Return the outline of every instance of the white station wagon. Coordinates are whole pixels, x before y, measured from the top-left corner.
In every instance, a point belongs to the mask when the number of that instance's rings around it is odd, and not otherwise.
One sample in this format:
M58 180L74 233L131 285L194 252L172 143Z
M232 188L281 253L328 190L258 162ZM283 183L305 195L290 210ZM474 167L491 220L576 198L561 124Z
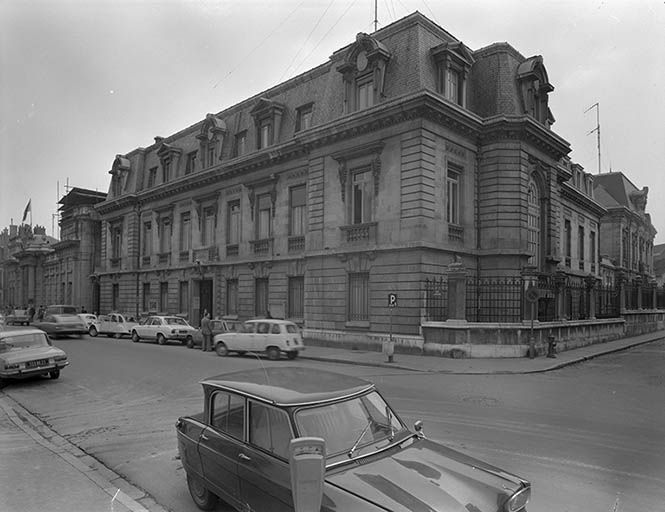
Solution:
M132 341L137 342L143 340L155 341L162 346L168 341L178 341L184 345L193 340L198 330L191 326L182 318L174 316L150 316L142 323L132 326L131 335Z
M230 352L235 352L241 355L247 352L265 352L270 360L280 359L282 353L286 354L289 359L295 359L300 351L305 349L299 327L291 321L275 319L256 319L244 322L237 332L232 332L215 335L213 344L216 352L219 356L226 356Z

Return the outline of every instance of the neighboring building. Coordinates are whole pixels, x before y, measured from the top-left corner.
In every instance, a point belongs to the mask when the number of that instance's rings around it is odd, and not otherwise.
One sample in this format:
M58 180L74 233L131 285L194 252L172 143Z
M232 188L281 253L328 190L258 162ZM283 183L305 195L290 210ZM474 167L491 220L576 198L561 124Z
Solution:
M665 285L665 244L660 244L653 247L653 260L654 272L657 283L661 286Z
M527 58L505 42L474 51L418 12L371 34L359 34L354 42L334 53L328 62L175 133L115 158L108 198L97 206L102 219L102 259L99 274L101 312L117 309L125 311L183 313L197 326L204 308L216 316L247 318L268 313L304 322L310 336L332 339L358 339L367 334L392 331L401 336L418 336L421 330L424 280L438 276L456 261L473 277L518 276L526 268L537 276L580 281L600 278L599 225L605 209L596 201L592 177L567 158L571 146L551 129L554 119L547 102L552 89L541 55ZM542 296L541 311L554 307L554 297ZM388 310L388 293L397 294L397 309ZM517 320L522 320L518 285Z
M594 175L594 192L596 199L607 209L607 214L601 219L600 242L600 252L609 258L614 266L615 272L619 272L624 280L631 281L638 277L645 281L653 280L656 276L654 265L654 240L656 231L646 210L648 187L643 187L640 191L621 171Z
M5 306L10 305L17 307L23 307L32 304L36 307L44 301L42 282L44 261L47 255L53 252L52 245L58 240L46 235L45 227L24 225L11 225L3 233L3 242L7 241L0 264L3 270L2 293Z
M60 201L60 241L52 245L53 251L45 260L43 278L44 300L46 304L62 303L83 307L90 312L99 310L99 287L94 274L101 262L101 222L94 206L105 200L107 194L100 192L74 187Z
M98 304L98 289L94 277L94 272L100 261L100 249L101 239L99 215L93 206L106 198L107 194L75 187L60 200L60 225L61 241L47 236L44 228L39 226L32 228L28 225L10 226L9 231L5 231L0 239L3 243L7 238L7 245L3 251L1 267L3 276L2 289L4 304L25 305L32 303L36 306L63 303L83 307L93 312Z

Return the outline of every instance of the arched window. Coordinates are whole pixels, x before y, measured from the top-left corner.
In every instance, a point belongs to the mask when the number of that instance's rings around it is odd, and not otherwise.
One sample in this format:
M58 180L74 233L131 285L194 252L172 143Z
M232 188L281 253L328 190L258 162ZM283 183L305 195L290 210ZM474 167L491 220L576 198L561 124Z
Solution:
M537 186L532 177L530 178L528 188L528 221L527 244L527 248L531 256L528 258L528 264L540 268L541 261L540 254L541 250L540 233L541 216L540 195Z

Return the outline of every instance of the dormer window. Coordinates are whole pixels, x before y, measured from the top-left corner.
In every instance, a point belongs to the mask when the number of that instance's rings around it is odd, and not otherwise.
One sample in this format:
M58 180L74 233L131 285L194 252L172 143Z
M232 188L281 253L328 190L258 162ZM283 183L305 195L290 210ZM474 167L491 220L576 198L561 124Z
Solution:
M383 44L374 38L361 32L356 38L356 42L348 49L343 63L337 69L343 76L345 89L344 112L347 113L368 108L380 102L384 98L385 80L385 71L391 54Z
M223 144L225 136L227 132L226 123L214 115L209 113L201 126L201 130L197 136L200 146L201 162L202 168L209 168L217 164L221 157L223 149Z
M112 168L108 173L112 175L111 188L111 195L114 197L118 197L122 194L122 190L126 187L126 184L130 170L130 163L129 159L121 155L117 155L113 163Z
M543 60L541 56L535 56L528 59L518 66L517 73L517 77L520 88L522 102L523 112L549 128L553 124L555 120L548 106L548 94L554 90L554 87L549 83Z
M157 156L159 157L162 169L162 183L168 183L173 177L173 169L177 169L179 160L183 150L163 141L161 137L156 137L156 141L160 144L157 150Z
M187 158L185 170L185 175L190 174L194 172L195 171L195 167L197 155L197 151L193 151L187 154Z
M254 119L256 130L257 149L263 149L280 141L280 130L282 117L284 110L284 106L271 100L262 97L250 113Z
M313 104L309 102L309 104L302 106L297 109L296 126L295 130L296 132L309 129L312 125Z
M437 72L437 91L441 94L448 100L463 107L467 106L467 78L474 60L470 51L460 42L448 42L437 46L431 50L431 54L436 64Z
M241 156L245 154L247 150L246 146L247 142L247 132L248 131L244 130L235 135L234 153L235 157Z

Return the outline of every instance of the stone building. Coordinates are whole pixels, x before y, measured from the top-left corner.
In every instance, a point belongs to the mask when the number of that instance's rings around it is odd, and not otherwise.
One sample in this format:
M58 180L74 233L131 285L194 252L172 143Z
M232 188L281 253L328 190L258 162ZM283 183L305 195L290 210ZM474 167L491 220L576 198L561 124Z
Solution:
M5 304L24 305L31 303L35 305L66 304L84 307L89 311L99 310L99 294L94 272L101 259L101 239L99 215L93 206L106 198L106 194L80 188L74 188L59 201L61 241L46 235L44 227L26 225L10 227L6 234L7 246L3 251L2 268L2 291Z
M594 176L594 193L600 203L607 209L607 214L601 219L601 235L600 252L611 260L617 272L622 272L624 280L643 279L651 279L655 277L654 266L654 242L656 231L646 210L648 187L644 187L640 190L621 172L611 172Z
M350 342L384 336L390 330L407 343L420 339L423 316L423 282L457 263L470 277L519 276L526 269L536 276L566 275L573 279L599 276L599 224L605 210L594 198L593 177L568 159L570 144L551 129L555 119L547 104L553 88L541 56L526 57L505 42L474 50L419 13L414 13L370 35L362 34L317 67L168 136L119 155L113 160L108 198L96 207L102 218L101 265L98 274L101 310L181 313L197 325L205 308L216 316L247 318L268 313L303 322L309 337ZM388 308L388 294L397 295L397 308Z

